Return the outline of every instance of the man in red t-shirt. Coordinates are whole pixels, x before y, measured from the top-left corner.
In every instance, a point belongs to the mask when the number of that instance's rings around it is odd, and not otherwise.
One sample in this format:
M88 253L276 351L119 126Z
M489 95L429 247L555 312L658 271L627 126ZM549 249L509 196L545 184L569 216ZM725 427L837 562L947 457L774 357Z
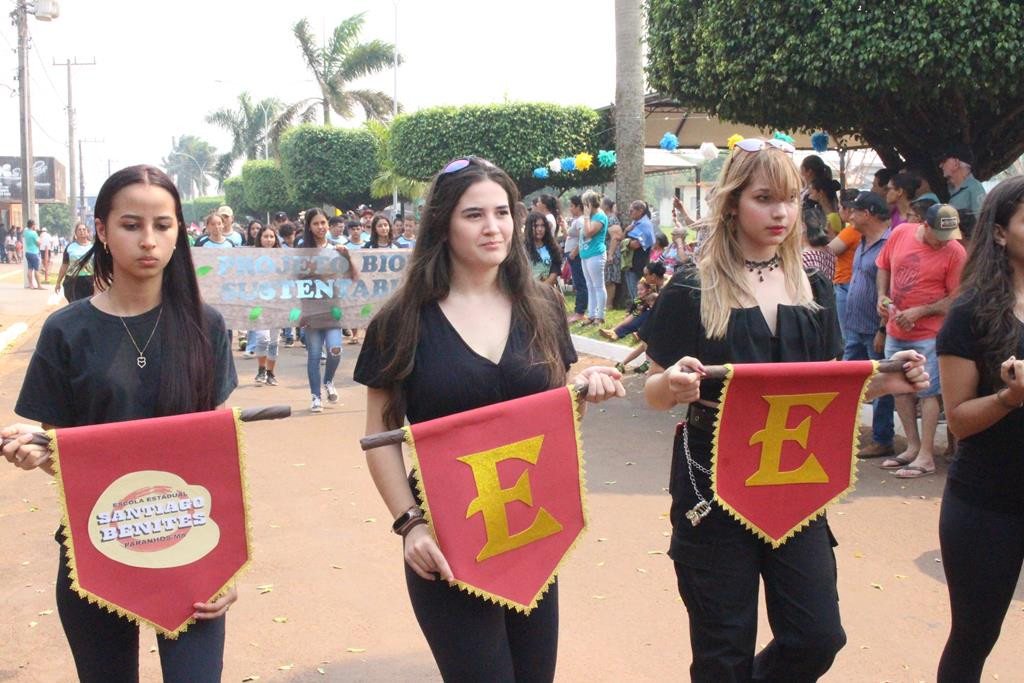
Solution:
M948 205L936 204L927 211L925 223L905 223L895 228L877 260L877 285L879 314L887 321L885 356L890 357L899 350L914 349L927 358L926 366L931 381L929 389L915 396L911 394L896 395L895 405L907 438L907 451L883 462L882 468L895 469L897 478L915 478L935 473L934 440L940 410L938 397L941 391L935 340L958 289L966 255L965 248L957 241L960 237L958 210ZM921 404L921 431L917 429L916 409L918 399Z

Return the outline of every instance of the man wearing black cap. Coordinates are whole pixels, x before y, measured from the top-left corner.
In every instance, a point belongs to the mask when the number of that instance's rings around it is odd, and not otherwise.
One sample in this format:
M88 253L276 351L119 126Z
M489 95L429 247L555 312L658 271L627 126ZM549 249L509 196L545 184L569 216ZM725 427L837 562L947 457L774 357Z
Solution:
M949 186L950 198L948 203L959 211L967 213L975 217L979 214L981 205L986 193L981 183L972 175L972 167L974 163L974 157L969 147L965 145L955 145L940 155L939 165Z
M890 233L890 210L883 196L873 192L861 192L851 203L851 222L862 236L855 252L851 280L843 317L843 328L846 343L844 360L880 360L884 358L885 328L881 323L877 308L877 269L876 260L886 243ZM894 400L890 394L873 401L873 442L858 453L859 458L873 458L893 455L894 421Z

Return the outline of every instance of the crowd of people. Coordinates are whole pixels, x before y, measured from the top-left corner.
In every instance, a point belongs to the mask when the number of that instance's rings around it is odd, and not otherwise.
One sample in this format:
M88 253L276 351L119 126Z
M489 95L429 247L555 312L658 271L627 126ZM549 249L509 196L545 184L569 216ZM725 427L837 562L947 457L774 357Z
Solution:
M177 192L167 175L152 167L130 167L110 176L97 199L97 241L86 251L100 293L52 315L43 328L16 407L17 414L57 428L196 411L221 406L238 383L223 317L200 300L189 245L223 248L234 242L265 248L304 246L347 255L352 249L396 247L403 236L415 246L401 286L369 323L353 377L366 388L368 435L571 384L586 389L587 403L626 396L620 368L591 366L572 377L571 325L595 325L611 340L634 334L650 365L642 393L652 410L686 409L672 444L670 556L688 613L693 681L818 680L847 641L840 615L833 533L825 513L774 549L713 503L710 455L722 381L707 378L706 365L891 358L903 371L873 375L864 396L873 402L873 441L859 453L908 479L934 473L934 437L941 410L957 440L940 514L939 536L953 622L938 669L939 682L977 681L1002 624L1024 562L1024 466L1017 453L1024 431L1024 297L1024 176L1001 182L987 198L970 171L970 154L959 147L941 157L952 200L943 205L914 170L880 170L870 191L842 191L818 156L796 167L793 147L781 140L745 139L734 145L710 199L711 214L696 226L678 203L672 237L654 229L646 203L631 202L627 222L615 216L615 205L593 191L569 198L567 219L556 197L541 194L529 211L506 172L477 156L452 160L433 178L420 225L373 215L331 217L318 208L304 212L298 228L284 216L237 231L228 206L206 218L204 236L187 236ZM529 615L472 596L451 584L452 572L423 515L421 493L404 464L401 447L393 444L368 450L367 465L403 543L407 589L417 619L444 680L553 680L557 655L558 581ZM61 618L82 680L137 671L137 642L118 617L72 594L63 561L57 587ZM218 680L223 661L224 615L238 595L233 588L195 606L199 622L171 645L160 638L161 661L167 680ZM343 336L333 322L305 327L314 410L324 387L330 402ZM33 424L5 427L3 455L20 468L53 471L46 448L30 444ZM250 330L264 383L273 375L277 330ZM611 285L627 287L631 316L616 328L602 327ZM759 586L762 580L773 639L757 651ZM908 434L906 451L892 452L894 411ZM558 281L576 289L575 309L567 316ZM97 394L119 397L99 405L88 398ZM98 326L109 333L81 343ZM76 265L64 277L84 277Z

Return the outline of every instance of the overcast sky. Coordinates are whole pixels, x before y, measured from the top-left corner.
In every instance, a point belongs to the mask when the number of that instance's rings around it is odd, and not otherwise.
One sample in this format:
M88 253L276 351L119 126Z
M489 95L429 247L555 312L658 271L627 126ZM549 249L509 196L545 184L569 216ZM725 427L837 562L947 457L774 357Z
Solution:
M291 0L287 2L258 0L60 0L61 16L50 23L29 18L33 49L30 58L34 156L58 156L67 167L66 69L52 64L72 57L97 64L72 68L74 104L77 114L76 138L100 141L84 143L86 195L94 195L107 174L108 160L113 169L137 163L159 164L171 149L171 137L195 134L224 151L231 145L229 135L203 121L208 111L235 106L238 93L248 90L255 100L275 96L288 103L319 94L290 30L296 21L306 16L316 34L327 35L343 18L365 11L364 39L394 40L395 12L392 0ZM605 106L614 99L614 0L520 0L500 3L483 0L398 0L398 45L405 62L399 70L398 97L407 112L436 105L530 101ZM20 155L18 99L0 87L0 155ZM0 82L17 89L17 32L6 22L0 28ZM391 93L394 80L390 69L357 84ZM340 122L334 115L334 125L359 126L361 121Z

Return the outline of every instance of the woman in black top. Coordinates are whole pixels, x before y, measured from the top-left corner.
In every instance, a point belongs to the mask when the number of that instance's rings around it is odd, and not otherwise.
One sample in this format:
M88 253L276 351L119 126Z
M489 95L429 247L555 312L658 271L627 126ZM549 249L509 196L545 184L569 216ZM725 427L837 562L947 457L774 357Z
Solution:
M43 423L44 428L88 425L209 410L222 405L237 384L223 317L201 301L187 238L180 199L174 184L164 172L151 166L134 166L119 171L106 180L98 195L95 210L97 239L88 255L103 291L91 298L79 300L52 314L43 325L15 410L20 416ZM71 588L66 555L62 553L56 584L57 608L82 681L138 681L138 626L78 596ZM219 681L222 667L226 611L238 596L233 587L213 602L194 604L198 621L176 640L157 638L165 681ZM3 437L21 436L3 448L4 457L22 469L39 468L53 475L47 449L27 444L38 425L20 424L3 429Z
M997 639L1024 564L1024 459L1020 458L1024 435L1024 277L1024 177L1003 180L984 200L971 242L971 250L963 274L960 297L954 303L936 340L948 426L958 439L955 458L950 467L941 509L939 537L951 606L952 627L937 671L940 683L979 681L986 659Z
M562 259L561 252L554 238L553 232L544 214L537 212L529 212L526 218L525 243L534 278L546 285L553 287L557 285L557 280L562 268Z
M501 168L472 156L452 161L435 177L427 199L418 239L402 285L370 324L355 371L355 380L367 386L367 433L374 433L436 418L563 386L568 368L576 359L560 303L552 290L533 280L520 228L511 214L519 195L514 184ZM557 585L552 586L529 616L470 595L447 583L453 576L427 525L408 525L403 532L407 584L413 608L445 681L551 681L554 674L557 645ZM393 517L419 512L412 483L407 478L399 445L370 450L366 456L373 479ZM588 401L594 402L625 394L617 370L595 366L580 373L574 383L588 386Z
M739 142L724 166L715 193L708 234L696 266L686 264L663 289L642 332L653 367L644 389L649 406L661 410L689 403L689 419L676 431L670 479L672 536L669 554L674 559L680 594L688 610L693 658L690 672L694 681L728 682L757 680L814 681L827 671L846 640L839 616L832 534L823 515L775 550L710 502L710 460L713 426L722 381L701 380L704 364L835 360L843 349L831 283L815 270L807 274L801 267L800 178L791 159L792 147L782 142L749 140ZM922 357L912 352L896 355L905 362L906 374L877 375L870 385L868 396L928 385ZM775 639L754 657L759 583L764 578L766 604ZM685 515L690 511L702 513L695 526Z

